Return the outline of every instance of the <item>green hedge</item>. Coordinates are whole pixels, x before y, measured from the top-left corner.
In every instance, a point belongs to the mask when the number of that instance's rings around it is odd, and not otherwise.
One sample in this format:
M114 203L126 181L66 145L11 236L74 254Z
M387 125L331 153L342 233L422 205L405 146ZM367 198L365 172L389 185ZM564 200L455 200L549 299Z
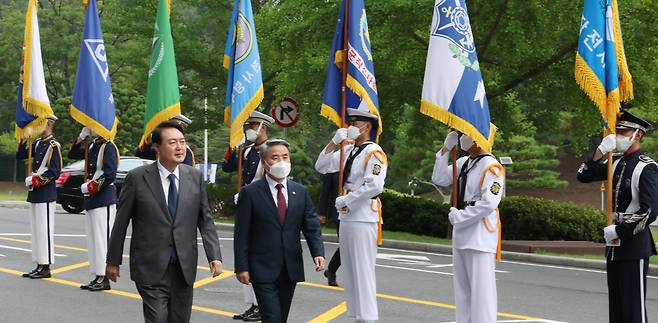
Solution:
M551 201L538 198L521 196L505 197L500 205L501 219L503 226L503 239L514 240L578 240L603 242L602 229L607 223L606 214L598 210L587 207L582 207L572 203Z
M606 216L603 212L587 207L582 207L572 203L547 200L538 198L519 196L505 197L500 206L501 220L503 224L503 239L510 240L578 240L602 242L602 229L606 224ZM439 202L386 189L380 197L383 204L384 229L442 238L447 237L448 229L448 214L450 206ZM235 185L212 184L208 186L209 201L212 211L222 217L231 217L236 209L232 199L235 192ZM313 195L317 194L317 187L311 187Z

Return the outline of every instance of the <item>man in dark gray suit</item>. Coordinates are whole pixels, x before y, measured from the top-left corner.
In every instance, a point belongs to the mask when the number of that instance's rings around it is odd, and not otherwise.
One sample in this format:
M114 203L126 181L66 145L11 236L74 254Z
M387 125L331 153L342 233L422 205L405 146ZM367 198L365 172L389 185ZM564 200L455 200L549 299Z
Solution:
M287 179L291 166L288 142L281 140L269 140L259 148L263 168L266 172L266 176L242 188L239 194L235 222L234 246L236 278L243 284L252 284L257 298L264 323L275 323L286 322L297 282L305 281L300 233L303 232L317 271L324 270L324 251L320 225L314 211L309 191L303 186Z
M120 195L115 223L111 235L107 255L106 277L116 282L121 264L125 236L128 225L132 220L132 235L130 249L130 273L143 300L144 318L146 322L189 322L192 307L193 289L197 268L197 227L201 234L205 251L213 277L222 274L221 256L218 237L208 205L206 189L201 174L190 166L182 164L186 153L186 144L183 132L179 125L171 122L163 122L152 132L152 140L160 158L157 162L134 169L128 173Z

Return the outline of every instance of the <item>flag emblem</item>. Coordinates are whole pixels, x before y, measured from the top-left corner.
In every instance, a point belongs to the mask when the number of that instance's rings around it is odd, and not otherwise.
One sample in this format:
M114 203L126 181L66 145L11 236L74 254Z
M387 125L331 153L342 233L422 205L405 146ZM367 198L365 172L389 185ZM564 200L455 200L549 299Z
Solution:
M84 39L85 46L89 52L90 56L98 69L105 82L107 82L109 71L107 62L107 58L103 39Z
M447 39L460 49L469 53L475 53L475 47L469 19L466 9L463 5L461 0L444 0L435 5L435 21L433 21L432 35Z
M237 29L236 46L236 63L240 62L250 54L253 48L252 30L251 26L248 21L241 12L238 17Z

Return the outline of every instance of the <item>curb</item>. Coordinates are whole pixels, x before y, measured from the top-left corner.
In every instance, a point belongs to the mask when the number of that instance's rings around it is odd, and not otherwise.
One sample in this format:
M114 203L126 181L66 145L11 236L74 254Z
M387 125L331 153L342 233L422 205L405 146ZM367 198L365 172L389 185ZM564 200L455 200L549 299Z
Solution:
M540 264L558 266L572 267L606 271L606 262L602 260L581 259L557 256L502 251L502 255L503 261L514 261ZM448 245L414 242L394 240L384 240L381 247L395 249L436 253L445 254L452 254L452 247ZM231 231L235 228L233 224L216 223L216 228ZM324 241L331 242L338 242L336 234L323 234ZM654 275L658 275L658 265L649 265L648 274Z

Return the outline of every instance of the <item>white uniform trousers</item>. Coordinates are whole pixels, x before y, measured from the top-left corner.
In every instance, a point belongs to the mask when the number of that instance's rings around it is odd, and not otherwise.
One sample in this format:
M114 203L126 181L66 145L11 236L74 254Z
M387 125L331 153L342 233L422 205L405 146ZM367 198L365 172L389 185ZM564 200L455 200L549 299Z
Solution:
M453 279L456 307L456 323L495 323L497 319L497 296L495 276L495 254L468 249L457 249L453 248Z
M105 276L107 249L109 239L115 219L116 211L116 204L95 208L86 211L86 228L88 251L88 255L90 266L90 271L92 275Z
M30 220L32 255L32 261L40 265L49 265L54 263L54 221L56 202L51 202L49 203L30 203Z
M243 287L243 292L244 302L249 305L255 305L257 306L258 304L255 293L251 284L247 285L242 285Z
M341 265L343 272L345 290L344 294L347 305L347 316L357 321L378 321L378 311L376 295L376 280L375 271L377 248L378 227L376 222L341 221L339 238Z

